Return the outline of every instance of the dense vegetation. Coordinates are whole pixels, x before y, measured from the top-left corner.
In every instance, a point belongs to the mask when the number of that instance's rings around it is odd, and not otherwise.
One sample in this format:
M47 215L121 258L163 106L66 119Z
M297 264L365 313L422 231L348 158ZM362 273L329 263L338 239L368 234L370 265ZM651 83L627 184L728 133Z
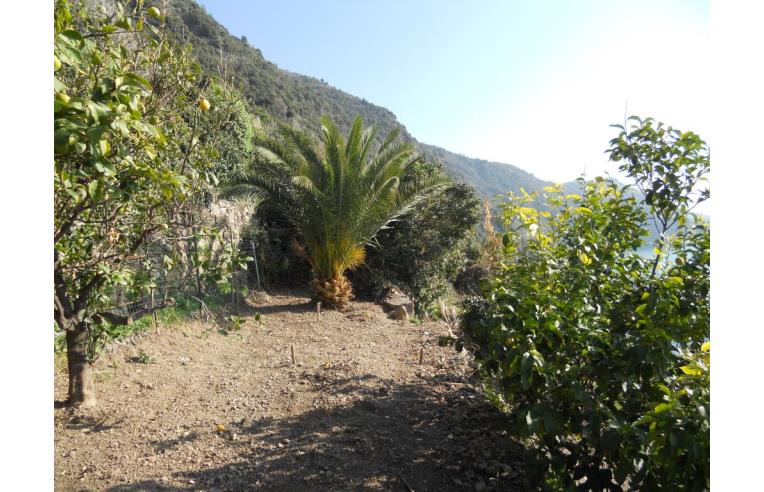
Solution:
M454 284L458 275L468 262L467 250L476 233L476 225L479 220L479 203L474 192L468 185L451 182L437 164L422 160L409 167L402 178L402 184L418 179L438 179L450 183L444 191L428 198L412 212L378 234L374 245L367 250L366 266L353 277L375 297L379 297L388 287L397 286L410 294L418 314L438 314L439 301L445 298L453 298Z
M698 135L633 117L620 127L607 152L634 184L633 188L603 178L555 187L511 166L471 159L415 142L388 111L310 78L281 71L243 40L235 39L191 0L176 0L167 25L162 11L139 2L85 8L81 2L57 0L55 10L54 81L54 321L66 338L70 405L95 403L91 365L105 344L124 333L115 293L134 300L156 289L156 279L173 269L196 272L194 289L199 297L205 287L226 288L225 282L246 260L233 244L214 250L220 232L199 222L213 197L258 193L263 203L251 225L266 277L310 283L318 300L343 310L354 296L351 281L376 295L390 284L400 286L414 298L419 314L437 314L440 300L464 295L454 290L454 282L470 258L480 269L480 295L464 300L463 337L449 341L473 351L488 397L511 418L511 431L528 444L529 485L558 489L702 490L709 487L710 418L709 225L691 211L710 196L704 180L709 170L709 147ZM476 239L481 197L510 192L497 218L503 233L493 234L489 203L484 203L484 238ZM165 299L153 309L173 306L173 317L200 305ZM144 252L148 245L162 246L161 264L152 263ZM637 253L649 241L655 242L652 257ZM194 47L178 48L178 39L192 40Z
M709 151L705 143L693 132L681 132L650 120L630 119L609 149L612 160L634 179L661 234L651 259L636 254L647 232L644 208L626 188L600 178L581 184L581 194L568 194L558 187L547 187L540 193L516 195L503 205L506 230L497 277L485 283L483 299L471 301L464 325L470 343L474 343L481 374L495 403L513 416L517 435L535 437L537 484L545 477L551 487L620 490L621 485L648 490L701 490L709 486L710 419L709 380L709 227L689 210L709 196L701 181L709 169Z
M167 38L161 26L161 13L157 8L125 7L117 2L110 11L86 8L82 3L63 0L56 2L54 61L54 167L54 318L58 329L65 332L70 383L69 402L91 404L96 400L90 366L102 345L115 336L129 320L113 313L117 288L135 297L153 287L152 268L139 253L150 242L164 242L168 247L164 268L174 263L173 228L198 211L202 198L216 183L214 158L220 155L219 148L233 148L225 132L236 97L222 90L216 92L219 107L211 111L198 77L200 70L187 50L179 50ZM207 262L206 276L213 281L231 270L231 262L240 262L234 251L226 257L230 265L214 264L198 248L192 261Z
M242 182L260 187L278 204L285 218L294 225L299 237L294 239L294 245L311 267L315 276L311 284L318 299L327 305L346 308L352 296L351 285L344 273L361 265L365 257L365 245L371 243L378 231L445 187L446 180L432 176L418 177L402 182L401 178L406 169L419 159L411 145L398 141L398 131L392 130L374 153L375 128L363 129L360 117L355 120L347 138L343 137L335 124L327 118L322 119L323 140L319 148L308 134L282 124L277 135L258 137L258 147L252 173L241 178Z

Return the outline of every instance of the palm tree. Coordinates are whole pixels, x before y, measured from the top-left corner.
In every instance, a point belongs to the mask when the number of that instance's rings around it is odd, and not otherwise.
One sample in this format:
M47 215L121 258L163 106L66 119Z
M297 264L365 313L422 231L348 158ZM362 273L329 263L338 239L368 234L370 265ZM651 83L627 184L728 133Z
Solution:
M255 157L255 172L243 178L244 182L264 190L294 225L301 236L301 243L294 242L296 249L310 264L314 273L312 287L318 299L328 306L346 308L352 296L352 288L344 273L364 263L365 245L369 244L380 230L411 210L428 197L446 188L448 182L438 179L401 183L401 177L407 166L419 160L412 145L400 141L398 129L390 132L373 155L371 149L375 134L374 127L364 129L361 117L356 118L346 140L332 121L325 117L321 120L322 142L320 146L307 134L283 124L275 136L258 136Z

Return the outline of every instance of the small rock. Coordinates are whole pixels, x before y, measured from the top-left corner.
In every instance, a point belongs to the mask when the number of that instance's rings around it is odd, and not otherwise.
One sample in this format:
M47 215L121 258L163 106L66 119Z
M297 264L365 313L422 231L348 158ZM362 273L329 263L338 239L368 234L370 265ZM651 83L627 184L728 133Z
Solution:
M409 297L396 287L391 287L381 301L383 308L390 311L394 311L401 307L405 307L408 312L414 312L414 304Z
M391 311L389 315L391 319L404 321L408 320L408 312L405 306L401 306Z

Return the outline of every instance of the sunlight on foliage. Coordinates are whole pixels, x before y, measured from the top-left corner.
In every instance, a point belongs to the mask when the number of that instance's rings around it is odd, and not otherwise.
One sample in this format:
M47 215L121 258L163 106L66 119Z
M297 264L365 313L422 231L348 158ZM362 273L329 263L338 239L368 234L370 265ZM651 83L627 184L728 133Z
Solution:
M529 461L531 483L542 483L542 476L559 488L569 488L585 479L586 489L619 489L624 484L640 489L701 490L709 486L709 368L709 226L688 212L709 194L696 189L709 167L707 146L693 134L677 132L647 120L631 119L632 126L611 142L613 160L628 159L621 169L631 174L642 189L648 215L630 189L600 178L587 182L579 179L580 193L566 194L560 186L548 187L540 193L511 194L503 207L505 228L498 274L484 285L484 297L467 305L464 327L470 343L477 344L476 355L490 398L514 418L516 435L536 438ZM660 234L653 259L639 256L649 219L658 222Z
M345 271L360 266L365 258L365 245L370 243L378 232L393 221L412 211L429 196L445 188L445 180L434 178L401 182L401 177L407 168L419 159L411 145L398 141L398 131L390 132L376 151L371 152L376 130L372 127L364 129L360 118L356 119L347 137L343 137L333 122L326 118L322 120L323 139L320 146L307 134L282 124L276 136L259 135L253 172L239 181L261 187L301 235L294 240L295 250L310 263L315 276L313 288L319 299L329 306L346 307L352 295L351 285L344 276Z

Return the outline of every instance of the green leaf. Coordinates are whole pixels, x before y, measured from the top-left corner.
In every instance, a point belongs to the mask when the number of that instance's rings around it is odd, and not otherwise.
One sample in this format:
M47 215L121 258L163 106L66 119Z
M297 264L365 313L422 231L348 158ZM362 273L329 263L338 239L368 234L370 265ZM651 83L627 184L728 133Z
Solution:
M82 35L78 31L72 30L65 30L59 34L59 39L63 41L69 45L76 47L80 47L84 43L84 39Z
M101 180L94 180L88 184L88 191L92 201L97 203L103 195L102 190L103 192L103 184Z
M96 124L99 124L101 119L105 118L110 112L110 108L103 104L93 101L88 100L86 103L90 114Z
M661 403L654 407L654 412L655 414L659 414L667 411L672 409L672 405L665 403Z
M684 282L682 278L683 277L671 276L673 277L668 277L664 282L665 286L670 288L679 287L683 286Z
M57 92L65 92L68 88L67 86L56 77L54 77L54 91Z
M542 368L544 367L545 361L541 353L539 352L535 349L531 349L529 352L533 358L534 362L534 363L537 367Z
M115 119L112 123L112 128L113 128L119 131L122 137L129 137L130 131L125 121L121 119Z
M151 159L155 159L157 155L153 146L147 144L144 148L144 152L145 151L147 156Z
M58 46L59 52L60 57L64 63L71 65L77 65L82 62L82 58L80 50L71 46L62 44Z
M112 176L116 174L115 166L111 162L107 160L102 158L95 159L94 165L97 171L107 176Z
M123 76L122 85L129 85L137 87L145 88L147 90L151 90L152 88L150 83L144 78L136 74L132 73L124 73Z
M111 147L108 141L106 140L99 140L99 147L101 155L105 156L109 155L111 151Z
M132 27L129 18L121 18L123 19L118 19L115 25L119 28L126 30L131 30Z
M680 368L684 374L695 376L700 376L704 373L702 371L696 368L691 365L686 365L681 367Z

